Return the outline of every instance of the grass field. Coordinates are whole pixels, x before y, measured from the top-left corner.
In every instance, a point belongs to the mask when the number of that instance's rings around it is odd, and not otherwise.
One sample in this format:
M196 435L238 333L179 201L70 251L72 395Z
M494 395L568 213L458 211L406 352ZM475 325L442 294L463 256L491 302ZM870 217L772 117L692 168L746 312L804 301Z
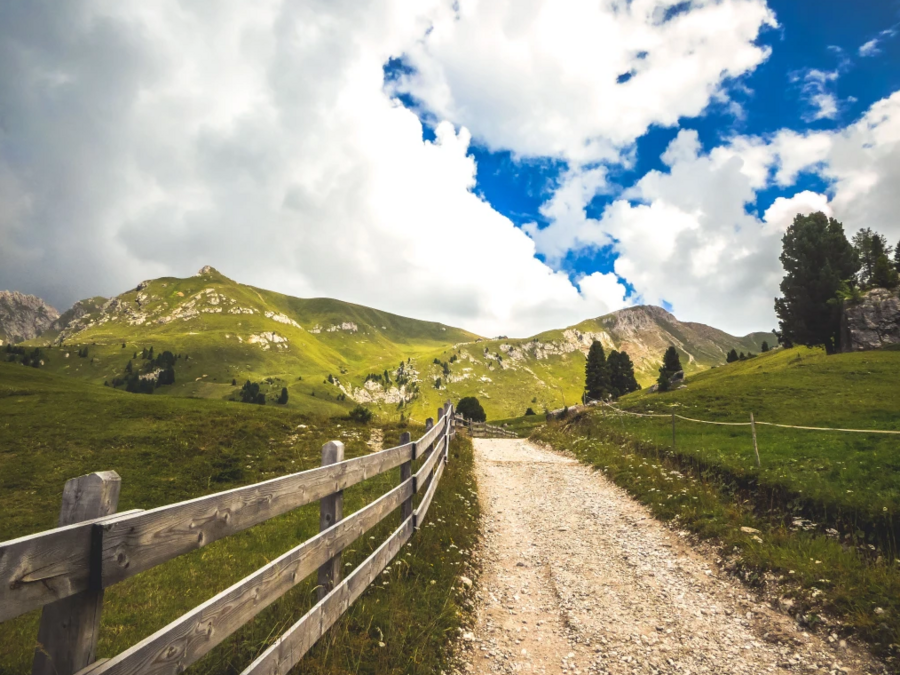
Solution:
M538 429L534 437L572 451L584 461L592 463L651 507L656 515L719 541L730 565L752 581L770 573L787 582L799 619L812 623L834 615L875 645L880 654L893 655L900 638L900 566L897 539L900 510L900 437L757 427L761 467L757 469L750 427L712 426L677 420L674 449L671 418L638 418L595 409L565 422ZM659 394L639 391L620 400L620 408L636 412L679 415L706 420L744 422L752 411L758 420L787 424L868 429L900 429L900 402L895 378L900 369L900 351L883 351L825 356L822 351L798 348L772 353L693 376L685 389ZM741 531L741 527L752 527L760 533Z
M0 523L0 541L55 526L63 484L69 478L98 470L115 470L123 477L119 510L154 507L320 465L321 445L333 438L345 442L347 458L366 453L371 428L338 419L312 416L270 406L130 394L11 364L0 364L0 504L6 517ZM469 570L471 550L476 545L478 512L469 441L459 437L451 447L451 459L428 515L429 525L415 535L393 565L309 654L297 673L432 673L446 667L448 637L463 624L467 600L455 580ZM312 504L162 565L107 590L98 650L100 658L118 653L318 531L318 504ZM299 585L193 667L195 673L231 673L238 672L312 605L314 579ZM37 611L0 625L0 674L29 673L39 616ZM345 492L345 514L357 510L399 482L399 470L356 485ZM369 554L400 521L397 514L350 547L344 558L352 567ZM382 425L386 446L399 437L397 425ZM416 436L422 428L408 428Z

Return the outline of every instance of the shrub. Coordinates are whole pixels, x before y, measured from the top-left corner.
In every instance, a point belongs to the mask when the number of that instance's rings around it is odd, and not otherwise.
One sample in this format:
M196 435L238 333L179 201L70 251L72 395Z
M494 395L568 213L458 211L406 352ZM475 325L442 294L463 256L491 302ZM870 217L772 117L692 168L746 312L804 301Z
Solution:
M367 424L371 421L373 414L370 410L361 405L357 405L352 409L348 415L348 418L353 421L363 424Z
M478 422L486 422L486 413L476 397L464 397L459 402L456 409L458 413L467 419Z
M530 407L528 407L525 412L525 416L531 416L535 415L535 414L534 410Z

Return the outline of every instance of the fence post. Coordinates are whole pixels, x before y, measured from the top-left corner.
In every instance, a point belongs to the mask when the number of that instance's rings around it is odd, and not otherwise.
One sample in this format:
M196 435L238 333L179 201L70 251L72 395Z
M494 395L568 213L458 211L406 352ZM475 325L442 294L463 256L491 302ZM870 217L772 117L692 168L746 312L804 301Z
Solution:
M317 580L318 584L317 595L319 600L323 599L341 580L341 565L342 551L338 553L319 568ZM340 490L320 500L320 533L343 519L343 491ZM344 443L337 441L331 441L322 446L322 467L344 461Z
M676 449L676 418L673 410L671 419L672 429L672 445L673 453Z
M104 591L90 589L83 592L46 605L42 612L32 670L32 675L71 675L94 662ZM66 482L63 493L59 522L60 527L109 515L116 512L122 478L114 471L104 471L77 477ZM97 559L92 550L92 566Z
M753 442L756 459L757 467L760 468L761 466L759 453L758 449L756 429L754 415L751 411L750 416L751 426Z
M401 524L413 514L413 497L411 496L401 504L401 511L400 520ZM412 459L400 465L400 481L402 483L412 477ZM399 438L400 445L404 445L410 442L411 438L410 432L403 432Z

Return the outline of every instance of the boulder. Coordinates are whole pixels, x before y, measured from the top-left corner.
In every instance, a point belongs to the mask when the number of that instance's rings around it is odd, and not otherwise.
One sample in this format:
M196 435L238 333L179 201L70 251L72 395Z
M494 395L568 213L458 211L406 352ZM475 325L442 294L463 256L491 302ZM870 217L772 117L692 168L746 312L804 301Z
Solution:
M841 346L843 352L862 351L880 348L900 343L900 297L897 290L877 288L866 293L860 302L845 301L842 309L841 330Z

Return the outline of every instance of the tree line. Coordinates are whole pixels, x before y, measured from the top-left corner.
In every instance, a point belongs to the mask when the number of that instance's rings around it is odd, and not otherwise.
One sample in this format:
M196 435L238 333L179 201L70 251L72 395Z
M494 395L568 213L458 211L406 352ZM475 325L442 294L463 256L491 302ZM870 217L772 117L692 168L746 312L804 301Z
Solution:
M860 302L865 291L875 288L896 289L900 280L900 243L895 247L890 246L884 236L868 228L861 229L848 242L842 223L818 211L808 215L797 215L782 239L783 250L780 259L786 273L780 286L783 297L775 299L775 311L779 321L778 339L786 348L794 345L823 346L829 355L841 350L840 323L844 302Z

